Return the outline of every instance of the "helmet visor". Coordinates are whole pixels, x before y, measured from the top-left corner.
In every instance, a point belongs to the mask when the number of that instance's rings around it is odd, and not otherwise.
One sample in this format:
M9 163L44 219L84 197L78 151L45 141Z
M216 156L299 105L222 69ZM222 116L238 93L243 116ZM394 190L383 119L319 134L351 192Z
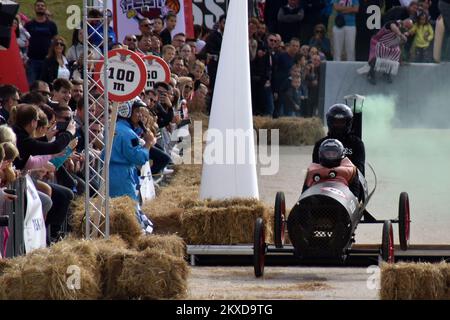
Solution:
M333 119L332 121L332 125L333 129L342 130L346 128L347 124L347 120L344 118L340 119Z
M324 150L322 154L323 158L326 159L333 160L340 159L340 156L338 151L334 150Z
M331 121L331 126L329 129L330 133L332 133L332 135L339 136L345 135L349 131L348 124L348 120L344 118L340 118L336 119L336 118Z

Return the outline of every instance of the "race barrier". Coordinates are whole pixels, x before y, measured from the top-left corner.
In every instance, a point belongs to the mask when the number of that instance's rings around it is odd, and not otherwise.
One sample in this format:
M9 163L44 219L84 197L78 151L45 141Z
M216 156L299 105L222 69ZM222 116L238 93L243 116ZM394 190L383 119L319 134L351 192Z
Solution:
M3 217L8 217L8 222L7 227L5 226L0 227L0 244L1 254L8 258L23 255L25 252L24 229L25 209L26 180L26 176L20 176L10 187L10 189L15 191L17 198L15 201L5 201L3 205L3 212L2 221L7 220Z

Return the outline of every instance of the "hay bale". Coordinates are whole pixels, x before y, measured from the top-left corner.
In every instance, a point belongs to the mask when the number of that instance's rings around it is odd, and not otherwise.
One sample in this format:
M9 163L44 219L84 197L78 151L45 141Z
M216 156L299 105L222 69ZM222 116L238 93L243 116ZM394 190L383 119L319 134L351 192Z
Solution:
M130 298L127 295L118 284L118 280L122 273L125 259L133 259L137 253L134 251L121 248L117 249L111 250L103 253L103 262L101 267L102 273L101 285L104 299L126 299Z
M442 273L444 284L445 290L441 299L450 300L450 265L444 261L439 264L438 263L438 267L441 273Z
M254 117L254 127L256 130L263 129L268 129L267 143L271 144L271 137L270 130L275 129L279 129L279 145L292 145L296 146L307 145L313 145L318 140L325 136L325 134L322 121L318 118L309 118L287 117L274 119L265 117Z
M95 257L83 257L75 251L73 253L64 246L57 248L51 248L36 250L26 256L14 259L11 264L0 278L0 298L5 299L15 299L34 300L38 299L51 300L96 299L100 298L100 290L98 284L98 279L90 259L95 259ZM74 273L73 267L79 268L75 272L79 272L79 288L71 288L70 285L77 285L77 282L71 282L70 278ZM89 251L86 246L81 245L76 249L80 251Z
M155 249L148 248L143 251L132 256L124 257L122 272L118 279L117 283L119 290L132 299L178 299L186 297L187 293L187 280L189 269L185 260L177 257L159 252Z
M85 199L82 197L77 197L71 202L69 211L71 212L69 224L70 224L72 231L72 235L73 233L76 237L81 238L84 236L85 228L84 217L85 219Z
M170 209L165 212L152 212L148 213L148 208L146 212L150 218L154 225L154 233L162 235L167 234L181 234L181 217L184 211L181 209L176 208L174 209Z
M381 279L380 299L385 300L392 300L441 299L444 295L446 291L446 281L438 264L422 263L399 263L397 264L382 264L381 269Z
M263 217L266 223L266 239L271 239L273 232L273 217L270 213L274 211L256 199L246 199L238 198L223 200L199 200L199 188L201 173L201 166L192 165L190 166L180 166L171 182L171 186L165 187L157 198L149 202L144 203L142 209L149 217L153 221L155 234L178 234L189 244L221 244L252 243L254 223L257 217Z
M130 246L135 246L137 240L142 233L142 230L137 220L135 208L136 206L135 202L129 197L122 197L112 198L110 201L110 234L112 235L116 234L121 236ZM70 223L74 234L79 238L84 237L85 229L85 218L84 199L79 198L72 202L72 218ZM100 223L104 223L103 218L102 218Z
M5 269L10 266L10 260L8 259L4 259L0 258L0 276L1 276Z
M111 199L110 233L120 235L131 247L135 246L139 237L143 232L141 227L138 222L136 215L136 205L134 201L129 197L119 197Z
M183 235L189 244L223 244L228 245L242 243L253 243L253 235L254 223L257 217L262 217L266 221L270 220L267 209L263 204L259 203L252 206L234 205L219 207L202 207L198 206L187 209L182 218ZM272 225L266 224L268 230Z
M215 200L208 199L204 200L198 200L191 199L187 200L181 202L181 207L188 209L195 207L200 207L217 208L235 206L246 206L251 207L262 204L259 200L252 198L231 198L233 199Z
M182 238L176 235L143 235L138 239L137 248L139 251L143 251L148 248L153 248L159 251L176 257L183 258L186 256L186 245Z
M184 297L187 291L187 281L188 267L183 258L184 254L184 246L182 251L182 240L176 236L166 237L150 236L151 240L143 238L139 239L139 245L143 252L127 249L128 244L118 236L114 236L107 240L93 240L89 241L70 238L62 241L48 248L36 250L25 256L9 260L3 264L3 273L0 277L0 299L43 299L47 300L90 299L97 299L101 298L112 299L146 298L157 299ZM71 275L68 271L70 266L78 266L80 273L80 290L71 290L68 281ZM166 254L161 251L166 251L171 254Z

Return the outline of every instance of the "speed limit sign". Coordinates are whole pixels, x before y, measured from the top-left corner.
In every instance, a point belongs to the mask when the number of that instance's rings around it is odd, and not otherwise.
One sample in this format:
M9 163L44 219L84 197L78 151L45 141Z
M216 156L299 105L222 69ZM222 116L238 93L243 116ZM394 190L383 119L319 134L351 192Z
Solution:
M128 101L139 95L145 88L147 81L147 72L145 64L141 58L135 53L126 49L115 49L108 52L108 69L107 73L108 81L108 96L111 101L120 102ZM102 91L104 88L104 63L101 62L96 65L96 71L94 79Z
M145 89L148 90L152 89L157 82L164 82L169 83L171 74L170 69L167 63L161 58L157 56L150 55L143 57L143 59L146 65L147 71L147 80L146 84Z

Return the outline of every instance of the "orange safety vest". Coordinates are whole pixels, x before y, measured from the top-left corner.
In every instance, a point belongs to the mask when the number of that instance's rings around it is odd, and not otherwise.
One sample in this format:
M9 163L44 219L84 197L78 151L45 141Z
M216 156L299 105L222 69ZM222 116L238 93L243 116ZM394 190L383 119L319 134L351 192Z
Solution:
M312 163L308 168L306 179L306 186L309 187L320 182L329 181L333 181L340 182L348 186L350 182L354 176L357 172L356 166L346 156L341 162L340 166L333 168L328 168L316 163Z

